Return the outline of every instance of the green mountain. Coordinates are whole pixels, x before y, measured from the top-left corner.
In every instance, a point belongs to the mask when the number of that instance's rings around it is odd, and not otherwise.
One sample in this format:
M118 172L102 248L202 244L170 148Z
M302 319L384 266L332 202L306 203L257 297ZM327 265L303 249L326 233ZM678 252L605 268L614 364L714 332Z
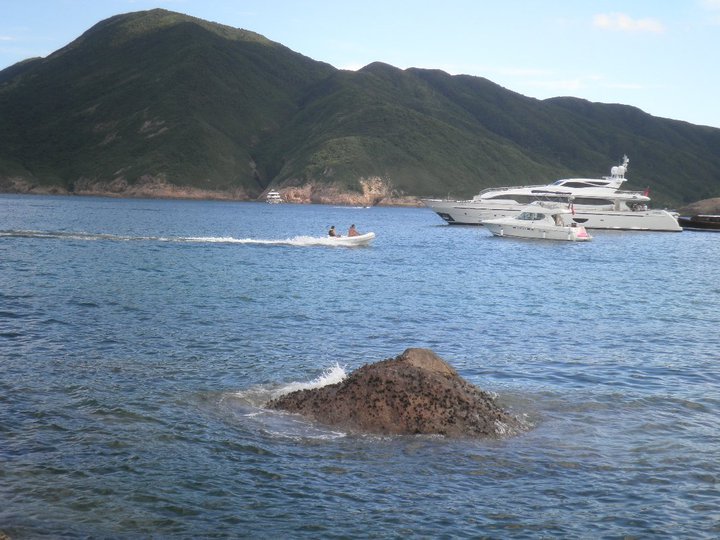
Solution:
M304 88L336 71L330 66L304 57L259 35L160 10L117 16L97 24L74 42L44 59L36 59L0 72L0 156L3 175L22 174L41 184L59 185L72 191L78 183L123 181L132 184L144 177L161 176L175 184L213 190L240 190L251 194L260 192L268 181L260 178L254 166L253 154L258 142L276 133L295 116Z
M356 72L344 71L300 55L257 34L158 9L121 15L102 21L66 47L43 59L30 59L0 71L0 190L138 195L256 198L271 185L303 200L330 201L361 195L375 202L387 196L470 196L487 186L544 182L567 176L605 175L624 153L631 157L630 189L650 186L655 204L675 206L720 194L720 129L654 117L630 106L592 103L575 98L532 99L510 91L480 77L452 76L440 71L416 69L402 70L376 62Z

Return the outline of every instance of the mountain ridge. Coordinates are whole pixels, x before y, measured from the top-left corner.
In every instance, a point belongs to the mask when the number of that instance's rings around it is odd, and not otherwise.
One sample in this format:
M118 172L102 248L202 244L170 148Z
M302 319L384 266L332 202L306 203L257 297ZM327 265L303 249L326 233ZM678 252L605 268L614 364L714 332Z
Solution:
M569 96L540 100L518 94L484 78L419 68L401 69L376 61L356 71L341 70L299 54L256 33L161 9L115 15L96 24L72 42L44 58L22 61L0 72L0 191L257 200L270 188L279 189L290 201L358 204L413 204L422 196L468 197L489 186L546 182L565 176L601 176L626 153L631 157L630 177L633 188L651 187L656 204L678 206L720 193L720 129L655 117L628 105L593 103Z

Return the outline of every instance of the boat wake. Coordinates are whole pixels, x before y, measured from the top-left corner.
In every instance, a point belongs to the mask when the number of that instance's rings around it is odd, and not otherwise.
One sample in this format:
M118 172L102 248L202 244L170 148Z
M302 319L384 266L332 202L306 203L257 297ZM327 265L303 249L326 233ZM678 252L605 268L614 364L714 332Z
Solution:
M18 230L0 230L0 238L30 238L81 241L154 242L177 243L260 245L272 245L301 247L318 246L341 247L353 247L353 245L339 242L329 237L298 236L284 239L264 239L227 237L161 236L131 236L96 233L57 231Z

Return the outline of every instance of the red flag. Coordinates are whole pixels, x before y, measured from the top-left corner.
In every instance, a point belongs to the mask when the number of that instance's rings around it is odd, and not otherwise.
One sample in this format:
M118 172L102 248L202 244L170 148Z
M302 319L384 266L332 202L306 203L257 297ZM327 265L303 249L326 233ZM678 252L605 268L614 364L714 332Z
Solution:
M649 196L650 191L650 187L648 185L643 192L643 196Z

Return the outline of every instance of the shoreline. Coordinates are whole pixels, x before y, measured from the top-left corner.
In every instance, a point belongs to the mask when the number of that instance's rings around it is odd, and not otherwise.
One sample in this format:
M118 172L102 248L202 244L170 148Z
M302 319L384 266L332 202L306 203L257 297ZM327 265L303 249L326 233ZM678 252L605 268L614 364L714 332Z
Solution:
M177 186L166 184L146 184L138 186L123 186L125 189L87 189L72 191L56 186L32 185L22 181L0 183L0 194L41 195L118 198L127 199L203 200L208 201L266 202L264 195L256 198L250 197L243 190L223 191L205 190L197 188ZM280 192L283 200L282 204L313 204L343 206L418 207L426 207L419 196L394 196L387 194L348 192L343 192L333 188L318 189L310 185L301 188L293 187L275 189ZM720 214L720 197L700 200L680 207L677 211L682 215L711 214Z
M184 200L262 203L266 202L264 197L254 198L243 196L235 196L226 192L216 192L191 189L180 189L171 193L160 194L153 192L136 191L130 192L98 191L83 191L71 192L54 186L46 189L42 188L34 188L27 190L6 190L0 189L0 195L19 195L73 197L96 197L118 199ZM300 205L305 204L318 205L382 207L414 207L421 208L426 207L419 197L389 197L374 201L359 201L350 194L342 194L337 197L323 196L321 200L283 200L282 204Z
M36 195L79 196L90 196L114 198L189 200L208 200L250 202L266 202L265 195L268 189L278 190L284 204L322 204L346 206L369 206L425 207L420 197L396 194L386 183L372 179L361 179L362 192L341 190L337 185L329 185L310 183L300 186L273 187L269 186L257 197L252 196L241 188L226 190L214 190L170 184L165 179L147 177L137 184L129 184L122 179L112 182L79 182L72 191L57 185L33 184L22 178L7 178L0 178L0 193Z

